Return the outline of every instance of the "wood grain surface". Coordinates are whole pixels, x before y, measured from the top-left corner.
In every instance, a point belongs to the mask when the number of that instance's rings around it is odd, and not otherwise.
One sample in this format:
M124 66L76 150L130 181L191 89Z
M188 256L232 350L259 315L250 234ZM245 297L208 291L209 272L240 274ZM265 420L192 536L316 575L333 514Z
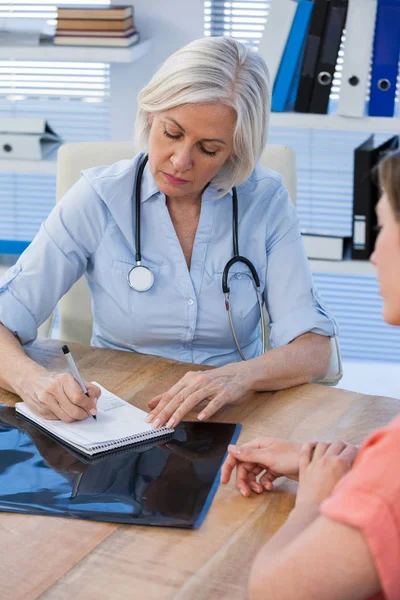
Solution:
M245 600L248 572L257 550L284 522L293 506L296 484L282 479L273 493L244 498L236 491L233 482L219 488L208 515L200 529L195 531L100 523L50 517L0 513L0 581L1 597L14 600L47 599L104 600L108 599L183 600ZM278 392L248 394L241 404L224 408L216 415L215 420L241 422L243 426L240 442L259 436L283 437L302 442L311 439L333 439L338 437L357 444L374 429L387 423L400 411L400 401L390 398L367 396L339 389L309 384ZM169 388L188 371L208 368L152 356L69 344L84 379L98 382L131 403L147 411L147 401ZM32 345L27 353L35 360L50 370L61 371L67 370L59 341L42 340ZM13 405L19 398L0 389L0 404ZM196 412L188 418L196 418Z

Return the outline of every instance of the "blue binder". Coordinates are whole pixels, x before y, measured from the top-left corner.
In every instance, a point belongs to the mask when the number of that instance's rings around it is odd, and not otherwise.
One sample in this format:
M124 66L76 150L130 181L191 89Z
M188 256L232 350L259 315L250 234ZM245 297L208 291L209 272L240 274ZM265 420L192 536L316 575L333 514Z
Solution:
M400 0L378 0L377 16L374 41L369 112L369 116L379 116L392 117L394 113L400 46Z
M272 101L272 110L276 112L283 112L286 108L303 49L307 34L313 7L313 0L299 0L295 15L276 79L273 92Z

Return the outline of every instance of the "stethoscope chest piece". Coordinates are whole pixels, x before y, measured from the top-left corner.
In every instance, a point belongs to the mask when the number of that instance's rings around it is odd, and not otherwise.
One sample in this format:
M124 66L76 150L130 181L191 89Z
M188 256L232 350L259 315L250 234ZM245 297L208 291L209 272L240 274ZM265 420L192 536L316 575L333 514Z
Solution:
M137 265L130 270L127 277L129 286L134 290L139 292L143 292L149 290L153 285L154 281L154 277L152 272L146 267L141 265Z

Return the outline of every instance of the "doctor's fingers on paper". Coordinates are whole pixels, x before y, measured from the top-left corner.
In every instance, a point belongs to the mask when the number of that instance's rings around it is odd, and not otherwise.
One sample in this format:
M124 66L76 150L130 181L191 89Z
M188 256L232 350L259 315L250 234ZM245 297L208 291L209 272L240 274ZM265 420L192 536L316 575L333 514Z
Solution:
M233 369L229 369L230 365L208 371L199 371L189 372L165 393L158 396L149 402L149 407L153 409L147 418L147 422L152 422L155 428L167 424L170 428L176 425L192 410L205 400L208 404L198 415L198 420L204 420L215 414L222 406L238 402L248 390L245 385L244 380Z
M82 420L91 415L96 414L96 404L101 392L97 386L89 383L85 383L89 396L86 396L79 385L70 373L54 373L48 372L29 379L25 388L25 392L22 399L27 403L34 412L44 418L53 420L58 419L68 423L78 420Z

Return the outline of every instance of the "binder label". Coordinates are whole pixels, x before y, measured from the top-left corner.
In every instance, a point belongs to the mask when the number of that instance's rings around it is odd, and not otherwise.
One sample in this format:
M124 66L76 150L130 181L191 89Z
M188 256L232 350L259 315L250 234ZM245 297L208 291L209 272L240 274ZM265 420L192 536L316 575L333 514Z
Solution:
M353 243L353 247L359 249L365 249L366 239L366 217L361 215L354 215L354 228Z

